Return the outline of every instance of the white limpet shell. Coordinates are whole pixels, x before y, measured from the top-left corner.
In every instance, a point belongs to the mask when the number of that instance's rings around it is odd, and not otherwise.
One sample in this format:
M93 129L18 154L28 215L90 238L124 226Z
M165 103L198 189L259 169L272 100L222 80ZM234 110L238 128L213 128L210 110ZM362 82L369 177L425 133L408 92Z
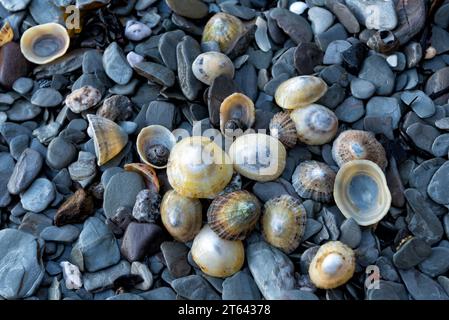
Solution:
M156 169L163 169L167 167L167 164L161 166L155 164L148 158L146 150L150 147L156 145L162 145L170 151L172 150L176 143L176 139L172 132L164 126L158 125L151 125L142 129L138 135L136 143L139 156L142 161L152 167Z
M210 276L223 278L231 276L240 270L243 266L245 255L243 243L239 240L235 241L226 240L221 238L206 224L194 239L191 250L192 258L204 273Z
M192 65L192 70L195 77L202 82L210 86L213 83L214 79L221 75L227 75L231 78L235 77L234 76L235 70L233 63L229 57L219 52L211 52L213 51L200 54L194 61Z
M64 55L69 47L70 43L70 38L67 29L59 23L46 23L29 28L23 33L20 42L21 50L25 58L29 61L36 64L46 64Z
M334 112L324 106L317 104L313 104L297 109L291 112L290 117L295 124L298 138L300 141L308 145L322 145L331 141L337 133L338 129L338 119Z
M271 136L259 133L252 133L239 136L229 148L229 155L234 165L234 169L243 176L253 180L262 182L275 180L281 175L285 168L287 152L283 144L277 139Z
M353 218L360 226L367 226L375 224L381 220L389 211L391 204L391 194L386 181L385 175L379 166L373 162L368 160L354 160L344 164L338 172L335 180L334 191L334 198L337 206L346 218Z
M313 76L299 76L287 80L280 84L275 93L275 101L281 108L288 109L294 109L312 104L321 98L327 92L328 88L327 84L321 78Z
M206 137L196 136L185 138L178 142L171 151L167 166L167 175L170 185L180 194L187 197L196 198L215 198L227 185L231 181L233 173L233 166L230 158L217 144Z
M60 263L63 272L63 276L65 280L65 285L67 289L72 290L76 290L80 289L83 285L81 273L79 269L76 265L74 265L67 261L64 261Z
M355 255L353 250L346 245L339 241L330 241L320 247L313 259L309 267L309 275L311 280L315 285L317 287L323 289L331 289L336 288L344 284L351 279L355 271Z

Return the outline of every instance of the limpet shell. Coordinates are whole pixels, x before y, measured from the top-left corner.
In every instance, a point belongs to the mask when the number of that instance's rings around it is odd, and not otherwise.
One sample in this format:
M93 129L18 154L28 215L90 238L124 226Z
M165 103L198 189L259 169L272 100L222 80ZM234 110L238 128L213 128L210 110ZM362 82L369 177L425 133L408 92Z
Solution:
M142 161L152 167L158 169L162 169L167 167L168 159L171 151L176 143L176 139L172 132L164 126L158 125L151 125L142 129L138 135L136 143L139 156Z
M7 43L11 42L13 40L14 36L14 32L8 21L6 21L3 25L0 30L0 47L1 47Z
M168 161L167 170L167 174L170 185L180 194L187 197L196 198L213 198L226 187L231 180L233 173L232 163L229 157L217 144L206 137L196 136L184 138L176 144L172 150Z
M261 210L261 205L258 199L252 194L247 191L237 191L216 197L209 207L207 214L208 223L212 230L217 233L219 237L228 240L243 240L254 228L260 216Z
M192 257L195 263L200 267L201 271L210 276L223 278L231 276L240 270L244 263L245 255L243 243L239 240L235 241L226 240L221 238L206 224L194 239L191 250Z
M98 116L89 114L87 117L89 124L89 128L93 135L95 151L97 158L97 164L100 166L106 163L120 153L126 145L128 141L128 136L119 125L108 119Z
M263 182L277 179L285 169L287 152L285 148L281 142L271 136L259 133L253 133L240 136L231 144L229 151L229 155L234 165L234 169L242 175L250 179Z
M215 78L219 77L221 75L226 75L233 79L235 71L233 63L229 58L229 57L219 52L206 52L199 55L194 61L192 65L192 70L195 77L202 82L208 85L211 85Z
M183 242L191 241L200 231L202 224L202 207L201 202L197 199L184 197L173 190L169 190L165 194L162 200L160 208L162 223L173 238L178 241Z
M298 76L284 81L277 89L275 93L275 101L281 108L288 109L294 109L306 106L315 102L321 98L327 92L328 88L327 84L320 78L313 76Z
M207 42L214 41L218 43L222 52L226 54L230 53L244 33L245 32L245 28L241 20L229 14L225 13L218 13L212 16L205 26L202 37L202 42Z
M160 191L160 187L159 180L155 171L152 167L147 164L141 163L128 163L130 164L125 164L124 167L125 171L135 172L140 174L144 179L146 186L146 188L150 190L158 193Z
M275 114L271 120L269 125L270 135L277 139L282 143L283 143L286 148L292 148L296 145L297 141L297 133L295 124L291 118L289 112L280 112Z
M337 165L341 167L343 164L352 160L369 160L374 162L383 169L384 171L388 163L385 151L382 145L376 140L375 135L371 132L356 130L346 130L339 135L334 141L332 149L332 156Z
M261 223L262 233L266 241L270 244L288 254L292 252L298 247L305 232L307 216L306 210L299 200L289 195L284 195L271 199L264 204L264 212L261 219Z
M338 119L334 112L324 106L317 104L312 104L305 107L299 108L291 112L290 116L295 124L298 137L300 141L308 145L322 145L331 141L335 136L338 130Z
M344 284L351 279L355 271L355 256L354 252L351 248L339 241L330 241L321 246L312 261L309 267L309 275L311 280L315 285L317 287L323 289L331 289L336 288Z
M292 177L292 184L295 190L302 198L311 199L321 202L329 202L332 198L332 196L336 174L327 164L313 160L309 160L300 163L295 170Z
M46 23L29 28L23 33L20 42L21 50L25 58L29 61L36 64L46 64L64 55L69 47L70 43L70 38L67 29L59 23Z
M255 110L253 101L245 95L241 93L234 93L226 98L221 104L220 109L220 129L223 134L226 135L230 134L232 136L235 131L241 128L242 132L252 127L255 121Z
M375 224L381 220L389 211L391 204L391 194L384 174L380 167L372 161L366 160L355 160L344 163L338 172L335 180L334 189L334 198L337 206L345 217L354 219L360 226L367 226Z

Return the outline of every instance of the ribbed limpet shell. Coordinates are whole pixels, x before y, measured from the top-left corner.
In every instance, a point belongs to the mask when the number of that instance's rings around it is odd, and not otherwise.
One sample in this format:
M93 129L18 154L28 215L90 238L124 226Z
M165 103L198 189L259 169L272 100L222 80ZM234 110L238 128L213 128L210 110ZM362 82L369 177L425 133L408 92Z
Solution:
M307 216L306 210L299 200L289 195L282 195L266 202L264 206L264 212L261 221L262 232L265 239L268 243L288 254L294 251L299 245L305 231Z
M232 163L229 157L217 144L206 137L195 136L183 139L175 145L170 154L167 167L167 174L170 185L179 193L184 196L194 198L213 198L227 186L231 179L233 174L233 170Z
M192 240L200 231L202 224L202 207L201 202L197 199L184 197L173 190L169 190L165 194L162 200L160 210L162 223L173 238L178 241L185 242Z
M292 148L296 145L297 141L297 133L295 124L291 118L289 112L280 112L275 114L271 120L269 125L270 135L282 142L286 148Z
M258 199L252 194L247 191L242 190L229 193L219 196L212 201L207 213L208 223L212 230L218 234L222 238L228 240L243 240L254 228L260 216L261 210L261 205Z
M300 141L308 145L322 145L331 141L336 135L338 128L338 119L334 112L324 106L317 104L313 104L297 109L291 112L290 116L295 124L298 137Z
M384 171L388 163L385 151L383 147L376 139L374 134L370 132L358 130L348 130L341 133L334 141L332 149L332 156L337 165L341 167L345 163L354 160L369 160L374 162L383 169Z
M316 287L323 289L331 289L336 288L344 284L351 279L355 271L355 255L353 250L346 245L339 241L330 241L321 246L312 261L309 267L309 275L312 282L314 283Z
M281 175L285 168L286 162L286 149L279 140L268 135L257 133L252 133L239 136L230 147L229 151L229 155L234 165L234 169L243 176L256 181L269 181L277 179Z
M295 190L302 198L311 199L321 202L329 202L332 198L332 196L336 174L327 164L313 160L309 160L300 163L295 170L292 177L292 184Z
M244 263L245 254L243 244L241 240L234 241L226 240L221 238L206 224L194 239L191 250L192 257L195 263L200 267L201 271L210 276L223 278L231 276L240 270Z
M64 55L69 47L70 43L70 38L67 29L59 23L46 23L29 28L23 33L20 42L21 50L25 58L31 62L37 64L46 64Z
M334 198L337 206L345 217L354 219L359 225L364 226L372 225L380 221L389 211L391 204L391 194L388 187L384 173L378 165L371 161L367 160L355 160L344 163L338 172L335 180L334 191Z
M315 102L318 100L327 92L328 88L327 84L320 78L313 76L299 76L287 80L279 85L275 93L275 98L276 102L281 108L288 109L294 109L306 106Z

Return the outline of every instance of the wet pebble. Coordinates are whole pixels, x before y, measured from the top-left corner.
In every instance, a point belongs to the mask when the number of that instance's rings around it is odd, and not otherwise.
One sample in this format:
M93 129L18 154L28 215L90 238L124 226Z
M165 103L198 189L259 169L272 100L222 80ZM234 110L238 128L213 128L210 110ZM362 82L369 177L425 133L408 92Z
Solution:
M334 21L334 17L332 13L329 11L323 8L316 6L314 6L308 10L308 18L311 22L311 27L315 35L320 34L327 30L332 25Z
M355 220L351 218L344 221L340 227L340 236L339 240L352 248L355 248L360 244L362 235L361 230L359 226Z
M60 105L63 99L62 95L56 90L49 88L42 88L34 92L31 98L31 103L34 105L41 107L55 107Z
M351 93L355 98L362 99L368 99L375 93L376 89L376 87L370 82L369 81L357 78L353 78L355 79L352 79L350 85Z
M11 109L9 109L6 113L9 120L14 121L25 121L30 120L35 118L41 113L42 109L25 100L19 100L14 103L14 104Z
M32 183L39 173L42 167L43 162L42 157L38 152L32 149L26 149L21 155L16 164L10 178L8 182L8 191L12 194L16 195L26 190Z
M392 93L394 88L395 82L395 76L387 63L385 59L378 55L373 55L365 59L362 66L361 70L358 76L361 79L369 81L373 83L376 87L376 93L379 95L388 95Z
M46 241L60 242L65 243L71 243L77 239L81 231L76 227L72 225L67 225L62 227L52 226L46 228L40 233L40 237Z
M46 209L52 202L55 198L55 188L53 183L48 180L44 178L40 178L35 180L25 192L21 196L21 203L24 209L33 212L40 212Z
M445 273L449 270L449 248L443 247L435 247L431 249L431 255L419 265L419 269L424 273L434 278Z
M405 243L398 251L394 254L393 259L395 266L401 269L409 269L417 265L422 262L426 259L431 255L432 249L426 242L418 238L413 238Z
M127 62L126 58L122 50L115 41L108 46L104 52L102 61L104 69L109 78L118 84L123 85L127 84L131 80L133 73L131 68Z
M413 268L406 270L399 270L402 279L408 291L412 297L416 300L448 300L449 297L440 285L429 277Z
M449 161L447 161L436 171L431 180L427 188L427 191L430 197L436 202L440 204L449 204L449 190L445 186L445 182L449 173Z
M240 271L232 276L225 279L223 284L222 300L261 300L261 295L257 286L253 279L247 271Z
M191 272L191 267L187 261L187 256L189 249L184 244L176 242L165 242L161 244L161 250L165 260L168 269L171 275L175 278L179 278L187 276Z
M8 191L7 184L14 169L14 164L15 166L14 160L11 155L5 152L1 152L0 155L0 207L5 207L11 202L11 197Z
M142 276L143 282L136 285L136 289L142 290L145 291L149 290L153 284L153 276L148 267L144 264L136 261L131 264L131 274Z
M198 275L190 275L190 276L179 278L172 281L171 285L178 295L187 299L192 300L220 300L220 297L209 284L204 278Z
M407 128L406 133L412 140L417 147L426 151L432 154L432 146L433 142L439 135L439 131L431 126L419 123L415 123Z
M130 265L127 261L123 260L117 264L113 266L100 271L95 272L91 273L86 272L83 275L84 288L89 292L100 291L106 290L112 286L114 281L121 276L129 275L130 271Z
M366 106L366 116L373 116L384 117L388 116L391 117L393 130L394 129L398 128L398 125L401 118L401 111L399 103L396 98L384 97L372 97L368 102Z
M151 62L144 61L139 63L134 66L135 71L140 75L155 83L169 87L173 86L175 82L175 76L173 72L169 69L163 65Z
M46 162L49 166L55 169L59 170L66 167L76 159L77 153L77 149L73 144L68 142L63 138L57 137L51 141L47 149Z
M164 240L163 230L158 225L149 223L141 223L131 222L126 229L121 246L121 253L130 262L138 261L144 258L145 256L155 254L159 249L160 245Z
M411 91L402 93L401 98L402 101L411 107L414 112L421 118L427 118L432 116L436 111L434 103L424 92L418 90L416 91Z
M442 134L436 138L432 145L432 153L437 157L443 157L448 155L449 147L449 134Z
M350 97L343 101L343 103L335 109L335 113L339 120L350 123L352 123L360 119L364 115L365 111L364 106L362 101L353 97Z
M286 9L280 8L276 8L270 11L270 16L276 21L278 25L285 33L289 35L292 40L297 44L304 42L308 42L312 40L313 35L311 27L307 20L301 16L295 14L291 12Z

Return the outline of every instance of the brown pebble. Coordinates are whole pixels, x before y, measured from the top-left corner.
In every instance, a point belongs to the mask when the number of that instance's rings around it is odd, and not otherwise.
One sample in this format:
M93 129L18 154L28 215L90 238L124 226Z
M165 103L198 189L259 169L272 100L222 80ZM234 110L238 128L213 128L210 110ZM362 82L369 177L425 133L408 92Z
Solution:
M13 42L9 42L0 48L0 84L7 89L11 89L12 85L17 79L21 77L25 77L28 73L30 64L25 58L21 52L20 47L17 43Z
M92 196L88 195L83 189L78 189L75 193L62 204L57 211L55 218L55 225L59 227L64 225L71 224L81 223L85 221L88 217L92 215L94 211L94 205Z

